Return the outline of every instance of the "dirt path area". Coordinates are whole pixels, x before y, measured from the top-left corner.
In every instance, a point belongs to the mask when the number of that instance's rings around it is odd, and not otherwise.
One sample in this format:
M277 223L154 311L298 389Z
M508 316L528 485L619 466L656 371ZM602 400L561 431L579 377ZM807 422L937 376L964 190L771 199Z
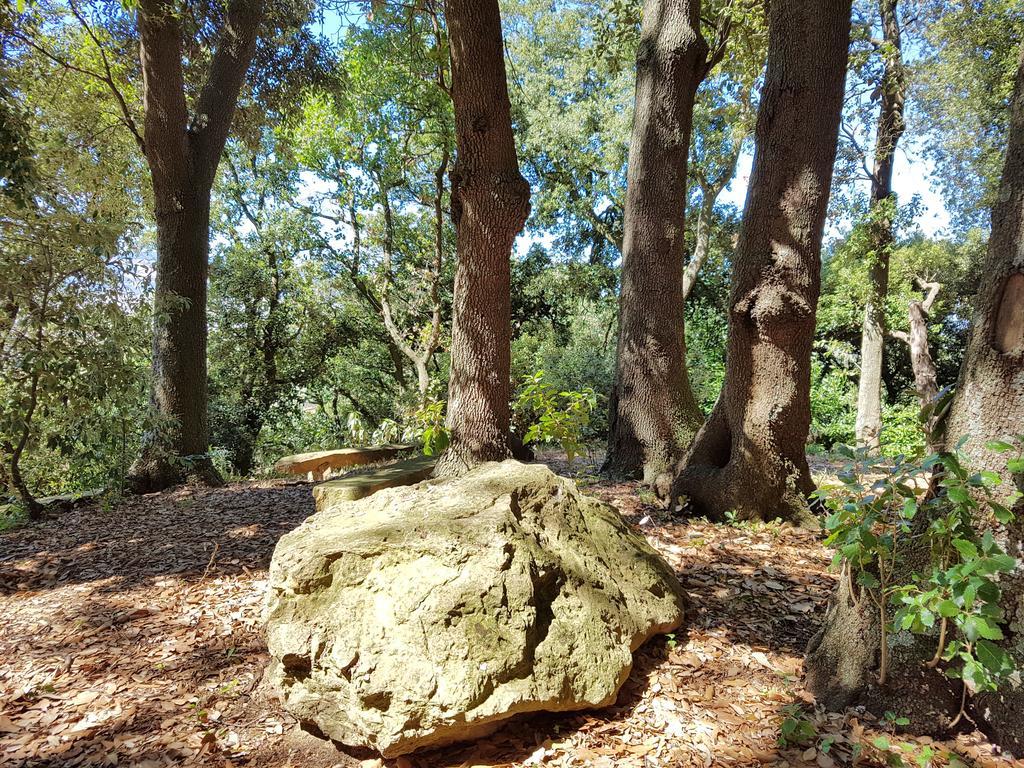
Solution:
M127 500L112 508L84 507L0 536L0 765L13 767L98 765L151 767L177 765L319 768L382 765L371 756L342 752L300 731L259 685L267 659L259 622L267 568L276 540L314 511L308 483L276 481L236 484L220 490L186 489ZM614 504L667 557L693 598L690 621L677 635L650 643L637 654L635 668L615 707L597 713L535 717L515 722L484 742L398 760L397 767L526 765L642 768L727 765L817 765L884 764L881 745L909 766L932 752L934 765L1013 765L973 733L944 744L884 736L885 727L855 713L825 716L806 705L800 683L802 650L821 616L835 578L826 570L830 558L815 534L777 526L732 527L672 519L632 484L593 484L588 490ZM779 744L781 731L792 732L791 743Z

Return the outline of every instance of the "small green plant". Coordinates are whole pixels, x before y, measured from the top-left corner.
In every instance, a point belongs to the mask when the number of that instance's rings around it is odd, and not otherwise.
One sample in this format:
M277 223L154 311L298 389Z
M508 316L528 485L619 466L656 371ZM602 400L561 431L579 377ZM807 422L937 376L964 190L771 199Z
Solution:
M589 386L581 391L558 390L546 380L545 373L542 369L528 378L516 401L516 410L529 425L524 435L523 443L551 443L560 445L565 452L570 467L576 457L584 453L586 448L582 441L584 432L597 405L597 395Z
M885 711L883 718L883 722L894 729L897 727L904 727L910 725L910 719L904 716L900 716L891 711Z
M15 528L22 524L28 518L27 514L22 505L16 502L10 502L12 503L0 504L0 532Z
M817 729L813 722L809 719L801 706L797 704L791 704L783 707L782 712L785 716L781 724L778 742L780 747L803 746L817 739Z
M443 452L448 446L450 442L450 433L445 424L445 413L446 403L442 400L435 400L424 405L416 410L413 415L413 435L422 441L424 455L431 456Z
M840 476L840 486L819 492L829 511L826 521L829 536L826 543L837 549L832 566L840 568L853 601L869 600L879 613L881 633L879 683L886 684L889 660L888 634L900 630L937 637L936 651L928 666L935 667L944 660L948 676L964 679L975 690L995 690L1014 670L1013 660L994 641L1002 640L999 575L1014 570L1017 561L1000 550L987 523L1007 524L1014 518L1010 508L1021 493L997 494L1000 476L988 471L972 473L965 469L956 450L915 461L900 457L888 463L849 452L852 463ZM1011 473L1023 469L1024 436L988 444L989 450L1017 453L1008 463ZM902 558L911 546L930 555L923 568L907 574Z

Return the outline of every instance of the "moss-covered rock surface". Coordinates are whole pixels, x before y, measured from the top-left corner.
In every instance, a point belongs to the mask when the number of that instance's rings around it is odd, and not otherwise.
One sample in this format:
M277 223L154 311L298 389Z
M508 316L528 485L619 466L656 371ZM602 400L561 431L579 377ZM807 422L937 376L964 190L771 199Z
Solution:
M672 631L683 620L684 594L671 570L644 539L631 531L612 507L579 493L574 484L542 466L509 461L485 465L461 478L381 491L367 498L324 508L278 542L271 567L267 617L272 679L289 711L342 744L371 747L389 758L425 747L484 736L506 719L524 712L574 710L609 705L630 671L633 651L656 633Z

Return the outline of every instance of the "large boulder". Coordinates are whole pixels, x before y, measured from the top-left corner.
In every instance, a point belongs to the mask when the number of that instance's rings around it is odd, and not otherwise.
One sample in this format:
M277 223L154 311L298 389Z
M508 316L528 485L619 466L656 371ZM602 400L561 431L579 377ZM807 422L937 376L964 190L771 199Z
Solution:
M572 482L541 466L508 461L485 465L460 478L380 491L369 497L326 507L281 539L273 555L267 611L271 682L278 687L287 711L345 745L370 747L391 758L421 748L485 736L508 718L524 712L576 710L610 705L631 669L633 651L654 635L675 629L683 619L684 592L666 562L606 504L581 494Z

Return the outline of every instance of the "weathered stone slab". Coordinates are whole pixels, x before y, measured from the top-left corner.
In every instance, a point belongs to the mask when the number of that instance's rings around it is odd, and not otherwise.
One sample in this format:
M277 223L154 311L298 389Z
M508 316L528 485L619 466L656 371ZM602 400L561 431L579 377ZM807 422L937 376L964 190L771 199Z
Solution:
M43 497L37 499L38 503L47 508L66 509L70 509L82 504L85 504L98 499L105 493L105 489L99 488L51 496Z
M267 610L270 682L280 691L286 709L339 743L373 748L386 757L489 734L511 716L536 711L569 711L610 705L631 670L632 652L653 635L674 630L683 619L684 593L669 566L624 522L614 508L579 492L573 482L555 475L545 467L509 461L485 465L455 480L430 480L414 486L382 490L360 501L331 503L280 540L271 564Z
M414 484L431 477L437 458L422 455L372 470L361 471L314 486L313 494L317 511L324 511L339 503L361 499L383 489Z
M350 448L306 453L283 457L274 464L275 471L282 474L309 475L312 481L322 481L330 471L389 460L394 458L403 451L411 450L413 446L405 445L386 445L355 448Z

